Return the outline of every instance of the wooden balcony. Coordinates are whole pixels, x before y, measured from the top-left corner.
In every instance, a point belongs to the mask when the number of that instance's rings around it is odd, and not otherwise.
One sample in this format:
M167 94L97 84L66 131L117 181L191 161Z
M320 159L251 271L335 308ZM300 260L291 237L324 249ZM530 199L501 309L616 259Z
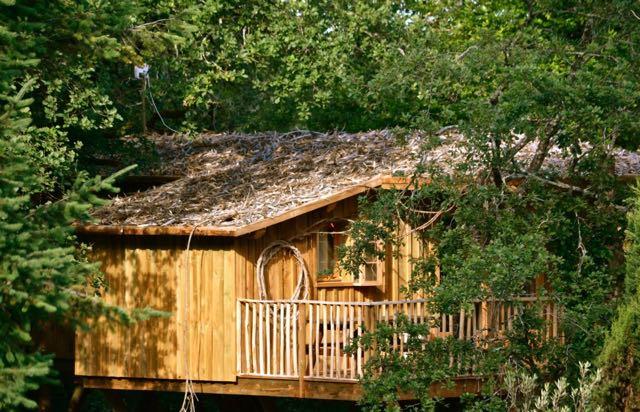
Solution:
M237 299L237 359L238 377L249 377L341 381L357 381L362 375L363 368L370 355L368 351L358 348L350 354L345 349L352 339L362 333L362 329L371 330L381 323L395 325L401 312L414 324L428 323L435 316L428 312L427 301L423 299L397 301L369 302L347 302L267 300ZM523 308L532 306L540 300L535 297L523 297L511 302L490 301L476 302L468 313L463 310L454 315L436 315L438 326L431 327L429 335L424 339L453 336L459 339L478 341L487 336L502 336L513 327L513 320ZM541 301L542 316L545 320L544 338L560 337L558 322L559 309L551 300ZM402 334L394 335L391 345L393 350L406 353L407 337Z

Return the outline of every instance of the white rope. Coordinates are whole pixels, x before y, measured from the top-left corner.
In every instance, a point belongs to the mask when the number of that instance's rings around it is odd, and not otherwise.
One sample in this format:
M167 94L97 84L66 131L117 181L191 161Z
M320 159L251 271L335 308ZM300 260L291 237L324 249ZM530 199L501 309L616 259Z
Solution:
M261 253L257 262L256 274L257 280L259 297L264 300L268 298L265 282L265 277L264 273L267 266L271 259L279 252L283 250L290 250L297 261L299 269L297 285L290 299L291 301L307 299L309 292L309 274L302 255L300 251L293 245L287 241L278 240L267 246Z
M183 400L180 410L180 412L196 412L195 404L198 399L194 389L193 383L191 379L190 368L190 351L189 320L190 281L190 247L192 238L195 231L199 224L198 222L192 229L188 239L186 251L186 261L184 302L185 314L184 312L183 335L184 367L185 369L185 388Z

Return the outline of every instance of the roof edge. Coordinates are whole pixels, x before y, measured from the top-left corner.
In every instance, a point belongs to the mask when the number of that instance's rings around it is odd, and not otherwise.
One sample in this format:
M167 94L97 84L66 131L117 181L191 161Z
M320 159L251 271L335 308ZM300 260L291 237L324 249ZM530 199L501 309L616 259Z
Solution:
M408 190L413 190L413 181L411 177L399 176L380 175L371 179L332 194L304 204L275 216L242 226L217 226L175 225L166 226L152 225L145 226L137 225L111 225L79 224L75 225L76 234L89 235L134 235L153 236L157 235L176 236L230 237L234 238L249 234L269 227L350 197L355 196L376 188ZM639 176L626 174L617 176L622 183L628 183L636 181ZM431 180L427 178L418 178L418 184L428 184ZM518 185L517 181L512 183Z
M152 236L156 235L175 236L185 236L238 237L258 231L318 209L328 205L366 192L372 189L381 187L386 189L395 188L409 189L411 179L407 177L394 177L388 176L379 176L332 194L304 204L275 216L242 226L214 226L180 225L161 226L155 225L144 226L134 225L109 225L79 224L75 226L76 234L117 235L139 235Z

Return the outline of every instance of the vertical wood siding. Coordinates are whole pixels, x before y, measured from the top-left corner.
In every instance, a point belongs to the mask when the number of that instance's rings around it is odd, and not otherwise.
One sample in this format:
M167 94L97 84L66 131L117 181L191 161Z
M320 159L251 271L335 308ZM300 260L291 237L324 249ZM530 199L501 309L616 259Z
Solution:
M186 239L182 237L125 237L109 236L91 239L95 259L101 261L109 286L106 296L108 302L127 308L150 307L171 313L170 318L155 318L137 323L129 327L118 325L108 325L102 320L87 332L79 333L76 340L76 375L138 378L181 379L187 377L187 364L192 380L235 381L235 301L236 297L235 274L235 253L230 243L204 239L194 239L189 257L188 288L187 283ZM184 336L184 325L188 325L189 347L186 351ZM188 313L184 311L189 300Z
M411 258L425 253L425 249L405 225L398 230L406 235L398 256L388 258L385 267L385 283L383 287L316 287L316 254L315 235L303 235L314 230L313 225L323 219L353 217L357 214L357 199L353 197L268 228L264 233L250 234L237 239L213 238L193 238L187 282L186 252L187 238L183 236L95 236L83 240L93 245L93 256L101 263L109 284L107 301L127 308L150 307L172 313L171 318L156 318L127 327L115 325L109 327L101 321L88 332L79 333L76 340L76 371L77 375L114 377L180 379L187 376L186 350L183 339L183 326L187 322L189 333L189 355L190 375L193 380L235 381L237 357L236 344L253 345L236 336L236 298L258 298L255 264L263 249L275 240L289 240L301 251L310 275L311 287L309 299L329 301L360 302L405 299L400 290L409 280L412 268ZM298 275L296 260L287 252L282 252L267 267L265 281L270 299L290 299L295 288ZM188 301L190 311L184 313Z
M390 253L385 266L384 286L381 288L369 286L334 287L317 287L317 254L316 237L311 234L300 236L319 229L313 225L325 219L338 218L353 218L357 213L357 198L349 198L327 208L317 210L269 228L257 240L253 234L234 240L234 248L237 252L236 273L237 297L258 299L256 276L256 262L262 250L275 240L289 240L301 251L309 272L312 285L308 299L331 301L340 301L361 302L405 299L400 289L408 284L413 268L412 260L430 252L429 245L423 246L417 235L413 233L408 225L402 225L397 229L403 241L396 257ZM265 278L269 299L289 299L292 295L298 279L298 271L295 259L289 252L284 251L273 259L266 269Z

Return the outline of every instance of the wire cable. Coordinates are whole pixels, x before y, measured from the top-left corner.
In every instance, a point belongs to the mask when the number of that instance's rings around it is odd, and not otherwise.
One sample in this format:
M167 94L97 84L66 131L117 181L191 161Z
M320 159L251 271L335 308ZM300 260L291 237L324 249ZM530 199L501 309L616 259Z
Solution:
M150 79L148 73L143 76L147 85L147 89L149 94L150 102L155 112L158 116L160 118L161 122L164 126L165 127L175 133L181 133L167 125L164 119L160 113L154 100L151 88L151 84Z

